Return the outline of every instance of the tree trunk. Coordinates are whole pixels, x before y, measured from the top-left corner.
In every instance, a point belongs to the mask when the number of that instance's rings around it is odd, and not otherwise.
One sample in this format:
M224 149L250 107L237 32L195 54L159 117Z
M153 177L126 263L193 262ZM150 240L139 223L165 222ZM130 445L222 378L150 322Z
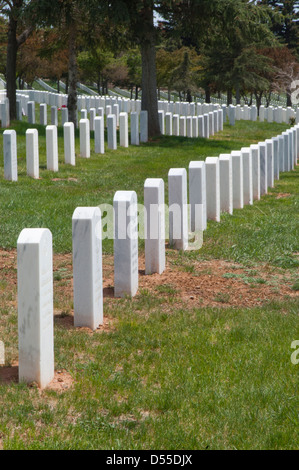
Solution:
M241 102L240 87L238 83L236 86L236 103L238 106Z
M262 102L262 98L263 92L260 93L256 92L255 93L256 104L258 112L258 116L259 116L261 104Z
M67 73L66 80L66 88L65 92L68 96L69 82L69 78Z
M230 106L228 105L232 104L232 90L230 89L228 90L227 91L227 106Z
M138 87L136 84L135 91L135 100L138 100Z
M268 92L270 93L266 94L266 106L269 107L271 99L272 92Z
M68 97L68 106L69 118L70 122L73 122L75 127L77 126L77 62L76 51L76 37L77 35L75 23L70 25L69 51L69 71L68 78L69 76L68 82L69 86Z
M101 76L102 75L98 74L97 81L97 87L98 93L101 97L102 94L101 91Z
M211 92L209 87L208 86L205 90L205 102L207 103L211 103Z
M288 107L292 107L291 91L288 88L286 92L287 96L287 102L286 106Z
M155 32L153 18L153 7L149 6L144 8L142 12L142 17L144 32L141 42L142 70L142 102L141 107L148 112L148 134L149 138L156 136L161 134L159 122L158 111L157 85L156 70Z
M10 110L10 120L16 120L16 66L18 46L17 39L17 22L12 16L9 21L8 34L7 53L6 66L7 96L9 100Z

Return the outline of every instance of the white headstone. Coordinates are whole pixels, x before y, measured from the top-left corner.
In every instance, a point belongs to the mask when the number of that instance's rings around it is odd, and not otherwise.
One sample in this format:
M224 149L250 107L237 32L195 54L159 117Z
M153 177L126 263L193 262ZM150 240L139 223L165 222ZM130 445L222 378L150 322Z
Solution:
M279 173L284 171L284 137L283 135L279 135L278 138L279 143L278 146L278 162L279 170L278 168Z
M274 173L274 180L278 180L279 178L279 140L278 136L272 138L273 144L273 155Z
M96 154L104 154L105 152L104 131L104 117L102 116L96 116L94 120L94 129L95 127L94 136L94 149Z
M260 150L258 145L251 145L250 148L251 148L252 162L252 190L253 200L260 200Z
M199 137L203 137L205 136L204 129L204 117L200 115L199 117L198 115L198 135Z
M163 179L150 178L145 180L144 189L145 227L145 274L147 275L155 273L161 274L165 269L165 206L164 183Z
M138 228L137 205L137 194L133 191L116 191L113 202L114 212L114 297L121 297L128 296L132 297L136 295L138 288Z
M231 153L232 159L232 164L233 186L233 209L240 209L244 207L243 192L243 162L240 151L234 151Z
M164 110L159 110L158 113L160 129L162 135L166 134L165 133L165 125L164 114Z
M179 168L177 169L170 169L168 175L168 184L169 206L169 244L178 250L186 250L188 247L188 216L187 193L187 171L183 168Z
M39 176L39 154L38 137L38 133L37 129L28 129L26 132L26 159L27 175L38 180Z
M198 138L199 134L198 123L198 118L197 116L193 116L192 119L192 134L193 138Z
M63 127L64 131L64 154L65 162L66 164L75 165L75 137L74 126L73 122L67 122L69 123L65 123Z
M90 131L94 131L95 129L95 124L96 110L95 108L90 108Z
M188 138L192 138L193 137L192 130L193 129L192 122L192 118L193 120L192 116L187 116L186 119L186 134Z
M179 122L180 116L178 114L174 114L173 117L173 136L179 136L180 134L180 127Z
M173 132L172 127L172 113L168 112L165 115L165 134L169 136L171 136Z
M79 123L80 141L80 156L84 158L90 158L90 124L88 119L81 119Z
M271 188L274 187L274 157L273 140L268 138L265 142L267 147L267 186Z
M47 229L24 229L19 236L17 244L18 290L18 324L19 346L19 381L29 383L35 382L43 389L54 379L54 351L53 328L53 286L52 233Z
M3 133L3 143L4 165L4 179L11 181L18 181L17 164L17 145L16 130L5 130Z
M119 115L119 128L120 146L122 147L126 147L126 149L129 145L128 126L128 114L125 112L121 112Z
M207 200L207 219L217 221L215 222L220 222L220 180L219 161L219 157L207 157L205 162L206 172L206 178Z
M51 106L51 125L59 126L58 125L58 113L57 106Z
M233 212L233 198L232 175L232 158L230 154L221 154L219 157L220 184L220 212L227 212L231 215Z
M63 128L64 124L68 122L68 108L66 107L62 107L61 110L61 124Z
M236 110L235 106L231 105L230 104L228 114L229 120L229 124L231 125L235 125L236 115Z
M102 241L101 212L98 207L78 207L74 212L72 219L73 260L73 280L74 302L74 327L87 327L94 330L103 324L103 298L102 275Z
M131 145L139 145L139 115L137 112L133 112L132 114L131 112Z
M208 114L209 118L209 132L210 136L213 136L215 134L214 123L214 114L213 112L209 112Z
M209 138L210 136L209 120L209 116L208 114L204 114L203 116L204 120L204 136L205 138Z
M180 116L179 122L180 136L185 137L186 137L187 133L186 135L186 117L184 116Z
M252 205L253 203L252 180L252 162L251 149L249 148L242 148L241 150L243 170L243 201L244 205Z
M80 115L81 119L87 119L88 117L87 109L81 109Z
M201 161L191 161L189 164L189 193L190 215L190 226L191 232L201 232L207 229L207 218L206 195L206 179L205 162Z
M3 101L0 105L0 111L1 125L4 129L5 128L9 127L10 123L10 106L9 99L5 97L4 102Z
M217 110L213 112L214 118L214 133L218 133L219 129L218 114L218 110Z
M35 124L35 102L33 101L29 101L27 105L27 109L28 123L31 124Z
M259 145L260 155L260 195L263 196L263 195L268 193L268 185L267 166L268 168L267 161L267 146L265 142L262 142L257 145Z
M119 113L120 113L119 109L119 105L115 103L116 104L113 104L112 108L112 112L116 117L116 125L119 126Z
M40 106L40 124L46 126L47 124L47 104L43 103L41 103Z
M46 127L46 145L47 165L47 169L57 173L58 169L58 146L57 127L52 125L50 125Z
M109 114L107 117L107 126L108 144L108 148L114 150L118 149L117 148L117 139L116 120L116 116L113 114Z

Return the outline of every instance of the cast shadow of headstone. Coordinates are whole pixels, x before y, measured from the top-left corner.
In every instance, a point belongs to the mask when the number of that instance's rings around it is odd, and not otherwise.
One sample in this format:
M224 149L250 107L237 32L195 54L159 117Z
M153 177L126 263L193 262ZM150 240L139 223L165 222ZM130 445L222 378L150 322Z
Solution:
M14 366L8 366L0 367L0 385L9 385L13 383L18 383L18 366L16 365Z

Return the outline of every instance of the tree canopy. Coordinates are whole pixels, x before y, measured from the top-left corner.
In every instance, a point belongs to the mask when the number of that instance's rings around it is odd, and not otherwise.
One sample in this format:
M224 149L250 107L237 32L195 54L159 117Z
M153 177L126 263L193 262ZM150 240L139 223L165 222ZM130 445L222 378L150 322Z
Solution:
M290 77L297 79L299 44L299 1L287 0L278 2L273 0L166 0L159 1L145 0L0 0L0 10L2 21L0 25L0 47L7 52L5 61L3 54L1 67L7 81L7 94L11 103L11 118L15 117L16 77L22 78L30 83L38 76L57 80L64 79L67 83L69 116L74 123L77 117L77 82L81 80L96 85L99 93L107 93L109 86L127 88L136 99L141 89L142 108L149 112L149 136L160 134L157 102L160 90L164 89L170 98L172 91L177 92L180 99L191 100L197 93L205 93L208 102L212 93L226 92L228 104L235 96L238 103L242 97L255 96L259 106L262 96L269 97L273 91L286 93L290 99Z

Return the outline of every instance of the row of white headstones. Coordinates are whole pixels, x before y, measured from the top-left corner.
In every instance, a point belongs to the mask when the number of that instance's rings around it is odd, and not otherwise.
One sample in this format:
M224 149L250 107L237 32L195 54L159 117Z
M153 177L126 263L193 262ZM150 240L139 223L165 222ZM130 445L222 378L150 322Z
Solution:
M223 129L223 110L217 110L203 116L185 117L169 113L159 112L160 123L163 133L170 135L178 135L190 137L208 137ZM124 147L129 147L129 134L131 145L138 145L148 141L148 116L146 110L139 113L135 112L130 114L130 135L129 131L129 120L128 113L122 112L118 115L109 113L106 118L107 132L107 145L109 149L116 150L118 146L118 136L117 129L119 129L119 146ZM84 158L90 158L91 150L91 130L94 131L94 153L99 154L105 154L105 121L103 115L99 116L93 114L92 119L87 119L87 111L79 123L80 147L80 155ZM17 136L15 130L5 130L3 134L4 168L4 178L11 181L17 181L18 177L17 158ZM26 157L27 175L33 178L39 179L39 142L37 129L26 129ZM58 130L57 125L46 125L46 145L47 169L54 172L58 172ZM73 122L65 122L63 126L64 132L64 159L66 164L75 165L75 130Z
M187 203L187 172L185 168L171 169L168 176L169 206L169 244L177 249L188 250L189 224L191 233L202 233L207 227L207 220L220 221L221 212L229 212L257 200L271 188L281 172L292 170L297 162L299 139L299 125L278 136L231 154L209 157L204 161L192 161L189 166L189 207ZM19 338L19 381L31 382L36 381L42 389L52 380L54 373L53 332L53 290L52 235L48 229L23 229L18 240L18 294ZM98 208L77 208L73 215L74 322L75 326L86 326L94 330L103 323L102 254L102 235L101 212ZM137 196L134 191L118 191L114 198L114 293L116 297L137 295L138 287L138 225ZM160 179L147 179L144 188L144 200L146 228L145 249L146 274L161 273L165 270L165 222L164 181ZM11 175L6 179L13 179L16 157L16 131L4 131L4 149L5 173ZM56 161L57 126L47 126L47 155L53 155L48 161ZM89 119L80 119L80 148L83 156L88 156ZM37 129L29 129L26 142L27 155L38 154ZM74 157L74 128L72 123L65 123L65 147ZM38 177L38 158L28 158L27 167L31 176ZM104 123L103 115L98 118L102 138ZM75 164L73 158L65 158L66 163ZM113 132L117 124L113 116ZM49 164L49 168L56 169L55 164ZM190 222L187 216L190 209Z
M281 135L244 149L216 157L209 157L204 161L192 161L189 166L189 180L190 230L195 233L207 229L207 220L220 221L221 211L231 212L252 203L268 192L281 173L295 168L299 153L299 126L297 125ZM52 233L47 229L23 229L17 241L18 291L19 381L36 382L42 388L46 387L54 377L53 316L53 294ZM103 322L102 235L101 211L98 207L79 207L74 212L72 220L73 234L73 268L74 326L79 327L88 327L95 331ZM135 296L138 290L138 221L137 196L134 191L116 191L113 202L114 218L114 297ZM145 256L146 274L161 273L165 270L165 212L163 179L146 179L144 187L144 205L146 212ZM184 167L169 170L168 179L169 226L169 244L177 249L187 250L189 233L187 197L187 172Z
M186 116L196 116L206 114L220 108L224 111L224 121L227 115L232 125L235 120L243 119L256 121L258 116L257 107L254 105L250 106L245 104L244 106L238 105L229 105L213 103L187 102L158 100L158 109L177 115ZM132 100L118 96L78 95L78 112L85 108L89 112L91 108L105 108L109 105L116 112L140 112L141 108L141 100ZM17 106L19 119L22 119L22 114L27 115L28 103L32 101L52 106L55 115L55 108L67 107L68 95L61 93L55 93L46 91L30 90L18 90L17 95ZM297 123L299 122L299 109L296 111L290 107L285 108L281 106L272 106L266 107L262 105L259 110L259 117L260 121L268 120L268 122L288 123L290 119L296 117ZM3 90L0 94L0 99L1 107L7 108L8 101ZM4 112L0 109L4 121L7 122L9 112L6 112L7 119ZM7 126L2 124L2 128Z
M11 181L18 181L17 153L17 135L15 130L4 130L3 135L4 173L4 179ZM27 175L35 179L39 179L39 135L37 129L33 128L26 131L26 163ZM47 169L54 172L59 171L58 134L58 129L56 125L46 125L46 147ZM139 145L140 141L147 142L147 112L142 112L140 116L136 113L131 113L131 145ZM63 124L64 136L64 158L65 164L75 166L76 162L75 145L75 130L73 122L67 122ZM91 150L90 119L84 118L80 120L80 129L79 133L80 139L80 156L84 158L90 158ZM94 120L94 152L97 154L105 154L105 141L104 116L97 116ZM116 150L118 145L117 136L117 124L115 115L107 115L107 123L108 149ZM128 113L120 113L119 120L119 145L123 147L129 147Z

